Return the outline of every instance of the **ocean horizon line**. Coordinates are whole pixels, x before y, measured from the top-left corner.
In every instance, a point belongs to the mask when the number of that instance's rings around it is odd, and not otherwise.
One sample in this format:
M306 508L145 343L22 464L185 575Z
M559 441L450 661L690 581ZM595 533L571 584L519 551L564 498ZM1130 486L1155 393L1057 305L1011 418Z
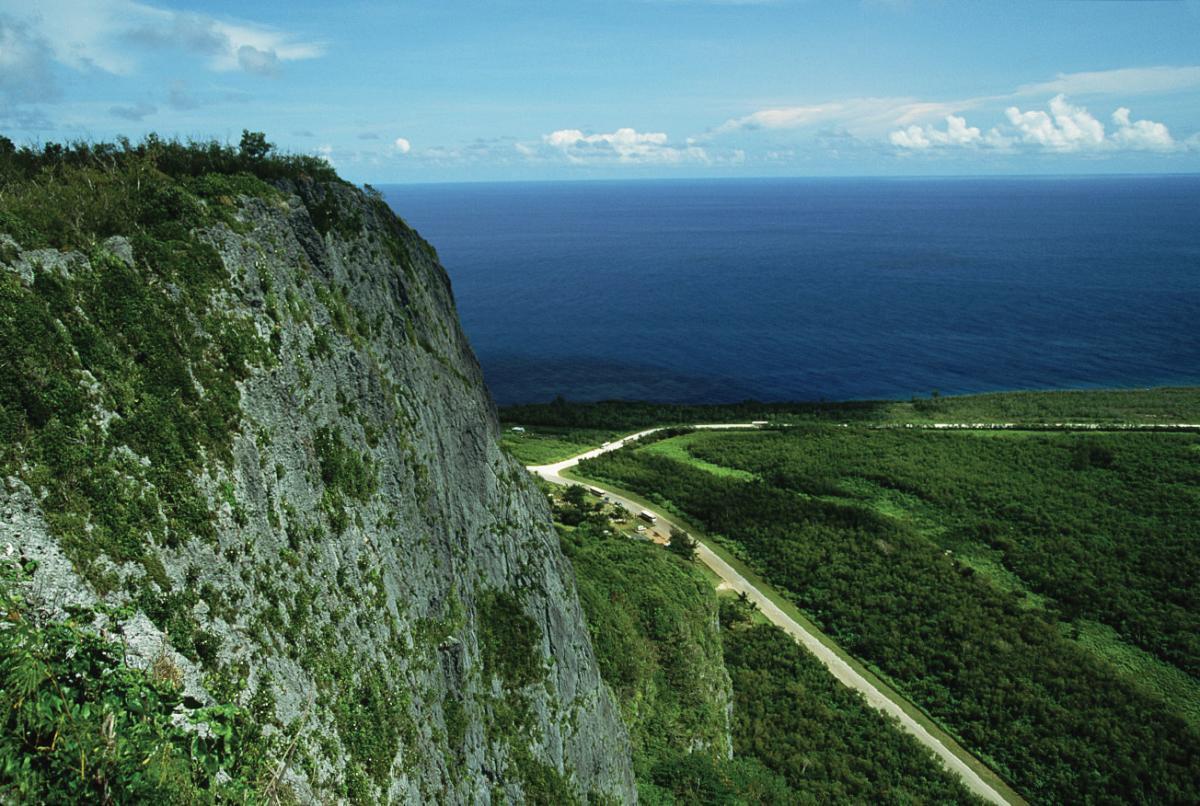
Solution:
M478 186L567 185L606 185L689 184L754 182L775 183L802 182L846 182L865 181L890 182L1027 181L1133 179L1155 180L1200 179L1200 172L1090 172L1084 173L963 174L849 174L827 175L819 174L788 176L662 176L543 178L513 179L413 181L364 182L364 185L376 188L421 188Z

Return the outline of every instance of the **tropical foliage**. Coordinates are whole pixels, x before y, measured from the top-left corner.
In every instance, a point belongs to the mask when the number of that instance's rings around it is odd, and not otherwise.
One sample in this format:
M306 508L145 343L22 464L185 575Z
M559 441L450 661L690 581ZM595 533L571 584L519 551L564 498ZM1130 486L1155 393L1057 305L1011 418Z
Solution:
M580 472L634 491L684 516L755 567L849 651L870 664L1032 799L1049 802L1190 802L1200 793L1200 733L1150 691L1072 639L1059 620L1082 612L1106 619L1133 640L1182 665L1193 662L1194 601L1196 438L1170 434L1074 435L890 433L872 429L830 428L759 434L714 434L692 443L697 457L755 474L753 481L715 473L646 449L625 449L585 462ZM1007 558L995 569L962 560L954 552L968 544L990 547ZM1062 601L1040 602L1023 588L1024 579ZM905 513L911 500L922 520Z
M691 563L657 546L616 535L592 519L576 529L561 529L562 543L575 568L581 596L602 674L616 695L632 738L641 802L649 804L701 804L946 803L974 802L971 797L933 758L928 751L839 684L828 672L777 628L755 623L751 606L735 599L719 601L710 582ZM726 673L732 680L733 716L726 722ZM726 755L732 740L733 758Z

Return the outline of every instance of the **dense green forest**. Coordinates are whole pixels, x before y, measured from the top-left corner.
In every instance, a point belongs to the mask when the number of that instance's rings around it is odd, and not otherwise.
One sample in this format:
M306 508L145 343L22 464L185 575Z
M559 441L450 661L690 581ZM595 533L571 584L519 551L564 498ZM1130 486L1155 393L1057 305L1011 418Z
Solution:
M808 494L830 494L901 510L933 544L967 557L992 555L1035 593L1046 595L1060 620L1091 618L1112 626L1122 637L1195 676L1200 675L1200 590L1192 583L1200 577L1200 552L1196 552L1200 518L1200 435L1179 433L1023 434L922 433L890 430L810 429L729 437L700 434L690 443L690 453L707 461L752 472L777 487Z
M650 426L669 424L691 424L705 422L746 422L754 420L826 420L841 421L847 419L877 420L883 416L887 404L881 402L809 403L765 403L754 401L730 404L667 404L631 401L572 402L560 397L548 404L511 405L500 409L501 418L504 423L559 428L588 429L610 429L626 433Z
M751 564L850 652L874 667L1035 802L1188 803L1200 796L1200 734L1163 701L1072 639L1060 620L1077 613L1101 617L1158 654L1183 664L1194 656L1186 619L1193 616L1194 552L1197 450L1192 436L1168 434L993 434L905 432L850 427L763 433L692 435L689 448L699 459L743 470L742 475L718 474L655 450L627 449L584 462L580 473L630 489L684 516ZM1012 567L985 574L953 554L970 542L1013 557ZM1042 588L1072 592L1068 604L1039 600L1013 585L1000 585L1003 571L1016 578L1027 572ZM896 441L931 439L905 452ZM921 519L903 510L909 500Z
M843 686L814 658L780 629L767 623L755 623L745 602L728 597L722 599L723 644L726 664L734 685L733 731L735 756L753 757L785 778L797 793L796 803L813 804L951 803L978 802L934 758L926 748L864 703L861 696Z
M1091 423L1200 423L1200 387L1164 387L1151 389L1000 392L973 395L916 397L909 401L890 402L886 407L889 418L905 421L1053 423L1058 422Z
M968 803L976 802L926 749L837 682L822 666L776 627L756 623L749 605L724 597L719 605L712 583L691 563L660 547L610 533L605 517L592 513L577 527L560 527L563 548L572 561L602 674L617 696L632 742L642 804L685 804ZM733 715L728 727L722 706L725 669L732 681ZM566 505L574 521L578 506ZM734 754L726 755L730 733Z
M628 432L655 425L768 420L775 422L846 422L879 423L895 422L1148 423L1200 423L1200 387L1122 390L1031 392L1008 392L961 396L922 395L909 401L783 402L770 403L751 401L729 404L666 404L635 401L574 402L559 398L547 404L511 405L499 410L504 423L558 428L609 429Z

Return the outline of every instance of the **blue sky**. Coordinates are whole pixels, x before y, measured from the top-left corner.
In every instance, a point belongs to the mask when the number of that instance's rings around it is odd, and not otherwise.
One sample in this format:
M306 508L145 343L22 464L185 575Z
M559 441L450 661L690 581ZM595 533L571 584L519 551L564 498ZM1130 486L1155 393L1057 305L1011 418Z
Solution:
M349 180L372 182L727 176L921 175L1200 171L1200 2L839 2L632 0L537 2L158 3L123 0L0 0L0 131L19 143L145 134L236 140L243 128L261 131L287 151L325 155Z

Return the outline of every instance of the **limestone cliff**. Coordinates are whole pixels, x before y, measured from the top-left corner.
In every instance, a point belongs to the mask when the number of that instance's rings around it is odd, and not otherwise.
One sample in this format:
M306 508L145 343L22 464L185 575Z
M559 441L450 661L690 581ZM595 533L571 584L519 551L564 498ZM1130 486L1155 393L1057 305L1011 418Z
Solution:
M125 646L129 665L181 678L184 710L226 700L252 710L277 754L269 769L299 802L488 803L635 800L628 739L610 694L600 680L569 565L560 553L544 497L518 464L498 449L496 413L457 318L450 283L433 250L376 196L335 181L200 176L180 181L152 172L129 193L138 207L129 233L95 225L90 247L64 248L16 214L0 220L0 311L7 380L1 381L4 486L0 491L0 549L25 562L18 585L29 617L52 622L71 613Z

